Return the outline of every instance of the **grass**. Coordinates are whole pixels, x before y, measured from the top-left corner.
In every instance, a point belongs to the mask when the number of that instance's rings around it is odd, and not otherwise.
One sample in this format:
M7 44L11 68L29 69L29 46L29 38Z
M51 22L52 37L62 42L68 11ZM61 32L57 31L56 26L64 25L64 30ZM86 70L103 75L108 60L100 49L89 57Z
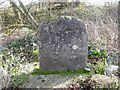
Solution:
M23 88L25 84L25 81L26 83L29 77L29 74L26 74L22 73L22 74L11 77L11 81L9 85L9 88Z
M35 75L43 75L56 74L60 74L64 75L62 74L66 75L71 74L75 74L88 75L90 74L89 71L83 69L79 70L72 70L58 71L54 71L46 72L42 72L38 69L34 69L34 71L30 74Z

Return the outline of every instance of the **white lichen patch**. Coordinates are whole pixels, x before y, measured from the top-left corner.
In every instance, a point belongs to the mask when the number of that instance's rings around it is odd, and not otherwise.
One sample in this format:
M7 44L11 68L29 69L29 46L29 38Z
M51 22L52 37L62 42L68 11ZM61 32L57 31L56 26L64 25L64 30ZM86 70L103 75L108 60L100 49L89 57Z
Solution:
M77 45L73 45L72 47L75 51L78 47Z

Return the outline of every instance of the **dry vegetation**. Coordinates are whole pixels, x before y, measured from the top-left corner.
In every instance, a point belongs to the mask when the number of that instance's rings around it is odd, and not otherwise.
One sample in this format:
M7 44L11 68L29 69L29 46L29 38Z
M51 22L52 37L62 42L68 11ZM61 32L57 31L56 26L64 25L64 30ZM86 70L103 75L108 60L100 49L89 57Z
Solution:
M117 23L118 25L117 18L118 18L117 13L117 4L111 4L107 6L102 7L88 6L87 6L83 3L41 3L43 4L39 3L37 4L33 4L27 5L27 8L35 20L38 26L42 21L48 21L48 22L53 19L55 19L62 15L64 15L73 16L78 18L81 19L86 22L87 26L89 41L92 42L102 45L106 48L111 52L116 52L118 48L117 43L118 34ZM25 27L29 29L33 29L31 26L31 24L27 18L27 17L18 10L16 8L16 14L15 11L13 8L14 7L10 7L3 10L3 9L0 10L2 19L2 31L4 32L11 37L12 33L16 31L15 30L19 32L23 27ZM20 37L20 32L17 36L19 35ZM19 7L21 10L23 12L21 8ZM15 36L14 34L13 36ZM4 39L3 40L4 42Z

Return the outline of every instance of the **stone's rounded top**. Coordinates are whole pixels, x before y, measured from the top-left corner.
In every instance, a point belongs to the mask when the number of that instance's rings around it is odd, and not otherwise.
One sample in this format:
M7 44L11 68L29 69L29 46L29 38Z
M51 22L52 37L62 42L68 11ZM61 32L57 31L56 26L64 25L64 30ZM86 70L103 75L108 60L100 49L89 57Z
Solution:
M61 16L60 19L67 19L71 20L74 19L84 23L83 21L79 19L72 16Z
M60 21L65 23L63 24L68 23L72 24L72 27L74 24L74 27L78 26L79 23L80 27L82 27L80 26L86 27L86 24L81 20L77 18L70 16L61 16L58 21L59 22Z
M86 24L84 22L77 18L70 16L62 16L57 20L51 21L51 22L47 24L48 23L42 22L38 28L38 32L42 33L40 32L45 31L49 33L50 32L58 33L61 32L67 32L67 33L71 31L82 32L86 32Z

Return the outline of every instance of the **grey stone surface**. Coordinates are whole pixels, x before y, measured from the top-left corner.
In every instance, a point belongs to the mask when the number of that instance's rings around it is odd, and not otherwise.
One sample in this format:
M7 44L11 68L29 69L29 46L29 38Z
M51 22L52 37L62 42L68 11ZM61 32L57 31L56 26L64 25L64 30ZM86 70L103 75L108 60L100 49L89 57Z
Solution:
M42 22L38 28L38 38L40 42L39 49L40 47L40 57L39 55L40 63L40 70L43 71L58 71L69 70L73 70L82 69L86 67L87 59L87 34L86 27L85 23L78 19L71 17L67 17L68 16L64 17L60 17L58 20L54 21L51 22L47 24L43 22L43 24Z
M72 83L74 83L78 80L84 80L84 77L80 75L76 74L66 75L62 75L58 74L56 75L53 74L49 75L42 75L34 76L30 75L28 81L27 83L26 81L25 88L67 88L68 85Z
M86 89L87 88L89 87L90 89L93 88L114 88L112 87L117 88L119 85L119 81L117 77L116 76L112 77L110 77L103 75L96 74L91 76L82 76L79 74L71 74L67 75L63 74L65 75L55 74L50 74L48 75L40 75L34 76L30 75L28 80L25 84L25 87L23 88L38 88L38 90L39 90L40 87L40 89L41 90L41 88L46 88L46 89L50 88L53 89L64 88L68 89L72 84L73 87L76 83L77 84L82 88L77 89L77 88L74 90L78 89L76 90L80 90L83 89L83 85ZM69 89L69 90L73 90L74 89Z

